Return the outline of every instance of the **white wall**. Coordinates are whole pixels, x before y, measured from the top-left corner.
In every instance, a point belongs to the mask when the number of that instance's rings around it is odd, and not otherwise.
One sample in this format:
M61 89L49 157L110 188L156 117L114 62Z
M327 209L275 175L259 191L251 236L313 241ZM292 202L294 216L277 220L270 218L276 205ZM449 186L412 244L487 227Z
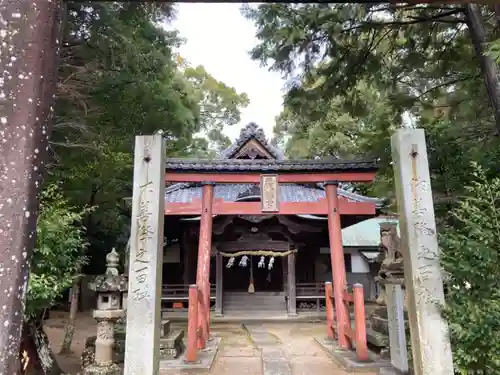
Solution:
M349 248L344 248L344 254L351 254L351 273L370 273L369 265L366 259L360 253L357 249ZM320 247L320 254L329 254L331 250L327 247Z
M369 265L366 259L358 252L360 251L356 251L351 253L351 272L354 273L368 273L370 272Z

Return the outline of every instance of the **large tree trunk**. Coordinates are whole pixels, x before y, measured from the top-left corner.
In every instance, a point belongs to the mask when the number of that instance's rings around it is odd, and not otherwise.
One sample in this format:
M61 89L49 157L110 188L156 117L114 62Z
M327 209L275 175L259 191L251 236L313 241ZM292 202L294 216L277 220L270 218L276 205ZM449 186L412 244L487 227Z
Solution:
M39 320L31 319L24 323L21 344L20 359L21 357L21 369L20 373L24 375L61 375L63 373L59 366L52 350L49 344L47 336L43 330L42 319Z
M0 35L0 63L2 67L0 93L2 142L0 148L0 212L2 232L0 236L0 307L0 374L13 375L18 373L19 360L18 356L23 324L22 320L31 256L35 245L38 198L42 181L53 112L52 107L56 90L57 57L59 38L61 1L4 0L0 2L0 20L2 31Z
M71 299L70 310L68 320L65 331L65 335L60 352L60 354L71 354L71 346L74 333L76 320L76 316L78 311L80 290L81 277L79 276L74 279L71 291Z
M476 4L465 4L465 11L466 19L470 34L480 66L484 76L485 84L490 102L494 110L494 114L496 122L497 129L500 133L500 72L497 64L494 59L484 54L484 45L487 41L486 32L480 6Z

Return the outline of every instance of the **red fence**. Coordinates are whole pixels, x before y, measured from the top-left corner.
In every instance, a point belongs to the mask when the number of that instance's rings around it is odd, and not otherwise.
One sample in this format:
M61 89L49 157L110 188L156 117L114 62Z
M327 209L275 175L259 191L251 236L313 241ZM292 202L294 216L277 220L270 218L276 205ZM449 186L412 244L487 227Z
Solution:
M352 327L350 313L348 316L348 320L344 327L344 332L352 349L354 343L358 360L365 361L369 359L368 354L366 335L366 322L364 301L363 288L362 284L355 284L353 287L353 293L351 294L345 291L343 294L342 302L347 305L350 303L354 303L354 330ZM327 323L328 337L331 339L338 339L338 331L334 311L333 294L333 290L331 282L325 282L325 290L327 317Z

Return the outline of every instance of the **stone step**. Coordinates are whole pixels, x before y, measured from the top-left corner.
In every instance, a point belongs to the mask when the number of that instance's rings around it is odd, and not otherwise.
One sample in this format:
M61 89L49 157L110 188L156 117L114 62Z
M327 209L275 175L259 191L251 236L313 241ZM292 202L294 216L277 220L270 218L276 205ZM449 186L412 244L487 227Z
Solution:
M227 300L223 301L225 305L241 305L260 304L258 305L268 304L272 305L273 304L286 304L285 300L278 299L278 300L274 299L268 300L259 300L247 299L245 300Z
M179 357L184 351L184 345L183 341L184 335L184 330L174 330L166 337L160 339L160 359L174 359Z
M253 293L243 292L225 292L224 294L225 298L227 296L285 296L285 293L283 292L257 292Z
M232 310L253 311L263 311L280 310L286 308L286 304L283 304L279 305L264 305L238 306L225 305L222 307L226 310Z
M281 303L279 302L285 303L285 299L280 297L273 297L271 298L226 298L225 297L224 302L229 303L241 303L245 302L247 303L252 302L265 303L267 302L272 303L276 302L277 303Z
M263 298L257 298L248 297L244 298L227 298L222 301L226 304L248 304L257 303L261 304L268 303L272 304L273 303L284 303L286 302L284 298L279 297Z
M225 305L223 306L224 310L232 310L253 311L266 311L279 310L286 309L286 305L285 304L282 304L278 305L250 305L246 306L246 305L239 306L229 305Z

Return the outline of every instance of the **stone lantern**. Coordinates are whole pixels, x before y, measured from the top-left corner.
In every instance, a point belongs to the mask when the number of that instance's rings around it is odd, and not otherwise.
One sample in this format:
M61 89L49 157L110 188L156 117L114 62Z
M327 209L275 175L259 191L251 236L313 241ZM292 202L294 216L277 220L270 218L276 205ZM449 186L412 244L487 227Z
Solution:
M122 294L127 291L128 281L126 275L120 275L118 270L119 260L119 256L114 247L111 252L106 256L106 262L107 268L105 274L97 276L90 284L90 289L94 290L97 294L97 308L92 315L97 321L97 335L95 339L95 352L93 358L93 363L86 364L82 371L84 375L120 375L120 368L115 362L114 354L115 338L115 326L118 320L123 320L125 314L122 304Z

